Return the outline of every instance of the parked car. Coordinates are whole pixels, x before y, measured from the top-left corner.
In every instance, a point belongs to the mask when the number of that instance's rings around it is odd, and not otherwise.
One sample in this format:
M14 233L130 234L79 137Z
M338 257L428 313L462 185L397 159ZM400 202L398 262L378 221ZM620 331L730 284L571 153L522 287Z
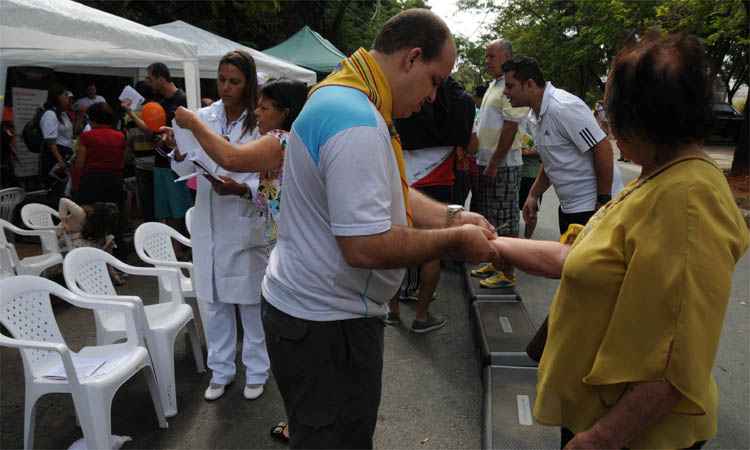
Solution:
M714 116L711 129L706 140L707 143L728 144L734 144L738 141L739 134L743 119L743 115L736 110L733 106L727 103L714 103L712 106Z

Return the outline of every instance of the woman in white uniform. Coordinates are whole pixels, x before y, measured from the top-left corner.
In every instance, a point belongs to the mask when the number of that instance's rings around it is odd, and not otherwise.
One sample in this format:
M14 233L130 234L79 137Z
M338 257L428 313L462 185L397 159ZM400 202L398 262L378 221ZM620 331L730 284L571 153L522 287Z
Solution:
M46 187L50 189L51 203L56 205L64 190L68 176L69 160L73 153L73 125L66 112L70 105L70 98L63 86L57 83L53 83L48 90L47 100L43 107L45 111L40 120L40 127L45 144L40 159L40 174L45 180Z
M220 178L224 182L210 181L209 177L199 176L191 238L193 244L194 282L205 323L208 351L208 365L212 372L212 378L204 396L206 400L216 400L224 394L226 385L234 379L236 372L235 357L237 333L236 312L238 308L244 332L242 359L246 369L246 379L243 394L246 399L255 399L261 395L268 377L269 362L261 320L260 305L261 282L267 265L270 248L265 231L265 212L257 208L252 200L258 195L259 177L257 173L239 173L227 171L219 167L200 147L186 154L176 151L172 167L179 175L186 175L198 169L192 161L197 160ZM254 60L248 53L237 50L225 55L219 63L217 85L221 100L199 110L198 116L209 128L234 144L243 144L259 137L256 125L257 74Z

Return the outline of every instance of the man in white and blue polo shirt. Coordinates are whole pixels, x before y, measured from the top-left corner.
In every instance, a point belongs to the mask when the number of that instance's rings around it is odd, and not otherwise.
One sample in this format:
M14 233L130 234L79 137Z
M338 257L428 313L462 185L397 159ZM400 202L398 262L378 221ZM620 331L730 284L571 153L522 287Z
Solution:
M277 243L271 255L263 286L263 319L271 367L285 403L292 448L371 448L380 398L383 357L383 322L387 303L398 290L405 268L449 254L474 261L493 259L491 226L480 216L430 200L414 190L408 190L408 207L386 117L406 117L418 111L423 103L434 100L436 89L451 72L456 56L455 44L445 23L427 9L411 9L391 18L376 38L373 51L358 50L341 70L376 90L379 101L375 103L359 89L326 84L313 93L293 125L283 167L283 195ZM407 217L410 210L414 227L409 226Z

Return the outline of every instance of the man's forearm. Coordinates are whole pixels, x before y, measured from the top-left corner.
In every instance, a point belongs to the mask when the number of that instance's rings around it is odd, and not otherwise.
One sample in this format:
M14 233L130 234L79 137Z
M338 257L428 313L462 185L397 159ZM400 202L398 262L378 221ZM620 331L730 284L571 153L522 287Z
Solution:
M431 199L414 188L409 188L409 202L413 214L414 226L418 228L426 228L431 229L438 228L442 228L446 226L447 218L447 206L444 204Z
M540 165L540 168L536 178L529 192L528 196L540 197L549 187L551 183L544 169L543 165Z
M132 111L131 110L127 110L127 114L131 120L135 123L138 128L145 132L147 132L151 133L152 131L139 116Z
M460 229L456 227L431 230L423 230L405 226L394 225L389 231L378 235L363 237L336 237L337 241L341 247L347 263L354 267L373 269L390 269L417 266L427 261L438 259L442 256L453 251L459 247L461 242Z
M614 163L612 149L608 139L605 138L593 148L594 168L597 180L597 194L611 194L612 189L613 171L613 167Z
M496 165L504 161L506 156L510 150L518 128L518 123L510 121L505 121L501 133L497 146L490 162Z
M636 384L631 387L605 416L598 420L587 433L591 433L595 439L607 444L604 448L624 448L639 436L669 413L679 402L682 398L682 394L667 381L656 381Z

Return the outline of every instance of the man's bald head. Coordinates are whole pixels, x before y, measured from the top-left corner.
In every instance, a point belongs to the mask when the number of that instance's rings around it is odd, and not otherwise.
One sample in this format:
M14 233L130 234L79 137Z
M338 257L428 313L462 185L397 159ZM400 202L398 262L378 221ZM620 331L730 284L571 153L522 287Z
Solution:
M510 41L503 39L497 39L487 44L485 48L485 66L487 70L494 78L498 78L503 75L502 68L502 64L513 57L513 52L512 45Z

